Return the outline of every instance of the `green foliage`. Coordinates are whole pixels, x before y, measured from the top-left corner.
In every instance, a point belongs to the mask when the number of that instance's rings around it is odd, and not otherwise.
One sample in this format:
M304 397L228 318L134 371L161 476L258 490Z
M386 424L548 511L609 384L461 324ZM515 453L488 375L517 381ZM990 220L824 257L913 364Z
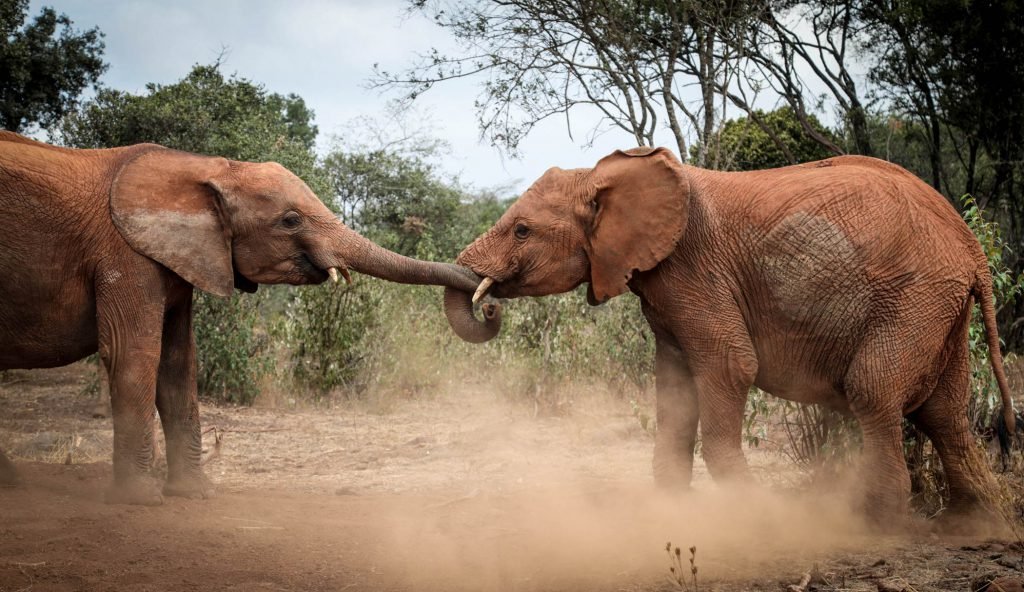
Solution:
M351 394L363 391L369 380L366 370L368 353L381 322L382 284L373 280L358 277L353 285L330 285L298 288L293 299L288 303L279 331L284 340L286 355L290 358L292 378L316 392L316 399L333 389L342 388Z
M758 170L823 159L833 154L822 145L807 134L790 107L783 107L770 112L755 110L750 116L727 120L708 151L716 156L712 161L718 161L725 170ZM823 126L814 116L810 116L809 121L816 131L834 142L838 141L832 132ZM690 150L691 160L695 162L701 150L700 145L693 145Z
M316 158L312 150L318 128L312 124L313 113L299 96L270 93L261 85L236 76L225 77L217 64L195 66L185 78L172 84L147 84L144 94L105 89L63 120L56 132L57 138L66 145L82 148L114 147L146 142L156 143L175 149L245 161L275 161L302 177L318 195L326 194L326 186L316 168Z
M263 86L235 76L225 78L218 64L195 66L184 79L168 85L148 84L143 95L106 89L62 121L56 135L67 145L84 148L112 147L151 141L175 149L248 161L277 161L302 177L319 196L327 194L327 185L312 150L317 130L312 122L313 114L298 96L269 93ZM196 292L194 303L200 393L225 401L251 404L272 364L260 310L275 307L272 298L280 293L262 288L258 295L221 300Z
M507 307L502 332L494 341L492 358L507 367L520 369L505 383L511 397L530 400L540 412L558 412L571 403L564 398L572 393L566 386L571 382L607 385L626 399L635 399L649 387L653 378L654 340L634 295L623 295L599 307L591 307L586 303L584 289L580 288L577 292L541 298L524 298ZM653 425L648 417L646 423Z
M234 298L224 299L197 292L194 301L194 315L193 320L197 351L198 368L197 377L199 392L220 401L241 404L251 404L259 394L264 377L273 370L273 362L270 356L266 332L259 327L260 321L258 298Z
M330 185L335 204L346 222L383 246L404 254L413 255L428 245L447 258L453 258L461 247L464 236L452 236L458 225L453 223L463 195L460 189L441 179L433 166L420 156L375 150L368 152L334 151L325 158L322 166Z
M82 32L73 28L71 19L65 14L58 15L52 8L44 7L31 23L27 23L29 0L0 0L0 128L21 132L33 125L47 127L55 123L77 104L78 97L86 87L96 84L107 67L102 58L104 49L103 34L96 27Z

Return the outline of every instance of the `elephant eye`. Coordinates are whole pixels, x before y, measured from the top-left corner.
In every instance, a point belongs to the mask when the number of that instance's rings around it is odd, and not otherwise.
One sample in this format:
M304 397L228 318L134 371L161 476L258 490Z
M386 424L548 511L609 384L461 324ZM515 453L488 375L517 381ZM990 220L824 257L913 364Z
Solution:
M521 223L517 223L515 227L514 232L515 236L519 239L524 239L528 237L530 233L530 229L525 225Z
M284 228L289 229L296 229L301 225L302 221L301 217L298 213L294 212L290 212L281 219L281 224Z

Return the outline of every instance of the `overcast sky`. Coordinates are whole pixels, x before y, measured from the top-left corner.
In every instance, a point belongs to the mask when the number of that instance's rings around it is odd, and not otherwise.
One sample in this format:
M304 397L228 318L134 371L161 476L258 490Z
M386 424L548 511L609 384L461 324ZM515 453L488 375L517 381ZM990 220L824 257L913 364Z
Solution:
M389 96L364 88L375 63L392 72L410 64L418 52L427 52L431 47L454 48L448 34L420 15L406 15L406 0L175 0L32 0L30 11L33 16L46 4L68 15L79 29L97 26L105 33L107 72L101 81L109 87L140 93L147 82L170 83L183 78L195 63L211 64L225 47L229 50L223 70L262 83L272 92L300 94L315 112L322 147L356 117L381 115ZM550 121L534 130L521 147L521 160L504 159L499 151L480 141L473 104L477 81L454 81L436 88L415 101L430 116L435 135L449 142L452 151L442 162L444 169L477 188L509 186L520 192L550 166L572 167L589 166L616 148L633 146L631 137L620 131L605 132L590 149L569 140L564 119ZM573 127L579 139L593 128L594 121L581 113Z

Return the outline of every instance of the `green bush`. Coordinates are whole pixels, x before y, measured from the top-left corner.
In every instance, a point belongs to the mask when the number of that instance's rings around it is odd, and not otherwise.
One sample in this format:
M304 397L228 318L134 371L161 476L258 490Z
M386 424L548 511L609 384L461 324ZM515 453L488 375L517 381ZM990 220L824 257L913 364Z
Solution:
M494 356L509 373L504 388L510 397L532 403L537 412L556 413L566 410L578 388L570 388L569 384L608 386L625 400L634 399L651 384L653 377L653 338L635 297L631 295L619 297L600 307L589 307L582 288L572 293L540 298L522 298L507 304L502 334L493 341Z
M289 359L292 378L313 391L317 400L332 389L343 388L350 392L361 392L370 379L367 370L372 341L380 323L383 286L378 282L359 277L354 285L332 284L297 288L285 309L278 331L283 338L286 354Z
M193 323L197 349L198 372L197 381L200 394L219 401L241 404L251 404L259 393L264 377L273 370L273 359L269 350L266 331L260 328L259 295L223 299L197 291L194 298L194 312Z

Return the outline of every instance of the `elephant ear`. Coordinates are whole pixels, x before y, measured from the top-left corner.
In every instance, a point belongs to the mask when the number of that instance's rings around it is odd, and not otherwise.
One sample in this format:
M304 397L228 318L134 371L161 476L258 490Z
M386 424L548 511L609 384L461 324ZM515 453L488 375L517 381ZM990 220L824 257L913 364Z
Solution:
M672 252L686 228L689 196L689 181L678 160L668 149L643 147L624 151L617 151L599 161L592 172L596 184L595 199L596 213L590 238L589 255L591 267L591 279L588 297L591 304L599 304L626 291L628 283L634 272L652 269Z
M128 161L116 175L110 189L110 213L116 228L134 250L160 263L199 289L220 296L230 296L234 285L230 234L223 220L223 206L218 186L230 177L230 163L224 159L203 156L161 148L145 152Z

